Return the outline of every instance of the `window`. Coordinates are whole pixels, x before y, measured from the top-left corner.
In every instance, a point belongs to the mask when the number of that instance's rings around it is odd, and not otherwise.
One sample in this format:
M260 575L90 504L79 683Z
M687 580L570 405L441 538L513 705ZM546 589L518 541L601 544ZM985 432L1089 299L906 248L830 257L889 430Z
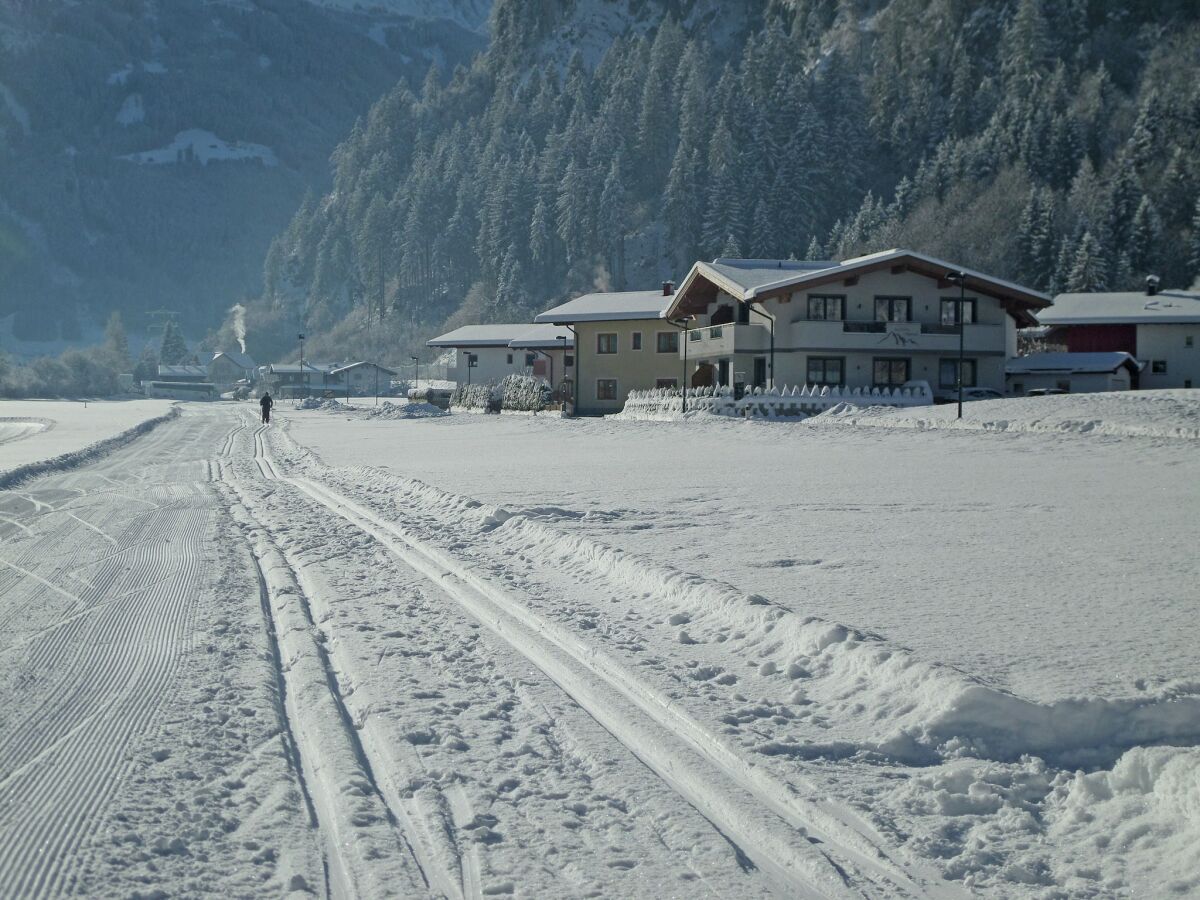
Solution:
M507 364L511 365L513 363L513 359L514 357L512 353L508 353L510 354L507 354Z
M1194 337L1191 335L1186 335L1185 338L1184 344L1186 348L1192 348L1194 345Z
M1167 374L1167 360L1152 360L1151 365L1151 370L1152 374Z
M836 357L809 357L807 367L807 383L815 385L841 385L844 381L844 359Z
M642 348L642 332L633 332L631 336L631 350L636 351L640 351Z
M959 299L941 298L941 325L958 326L957 312ZM976 298L965 298L962 302L964 324L975 324L977 320Z
M808 298L808 320L840 320L844 318L844 295L832 295L810 294Z
M617 383L616 379L597 379L596 400L617 400Z
M597 335L597 354L613 354L617 353L618 343L616 333L602 333Z
M703 339L703 333L700 329L696 329L688 332L688 340L692 342L697 342Z
M895 322L904 322L911 321L911 297L877 296L875 300L875 317L876 321Z
M941 359L939 367L939 387L944 388L957 388L957 375L958 359ZM976 361L971 359L963 359L963 380L962 384L964 388L976 386Z
M910 379L910 360L906 358L887 358L875 358L873 362L874 384L880 387L897 387L902 385Z
M658 353L678 353L679 349L679 337L678 332L673 331L671 332L657 332L657 338L656 349Z
M574 367L574 355L565 355L565 367L570 368Z
M709 338L714 340L722 338L723 334L723 328L718 326L719 327L709 327Z
M661 389L675 389L678 385L678 380L675 378L658 378L656 381L656 388Z
M530 367L534 366L536 361L536 354L532 353L525 353L525 366Z

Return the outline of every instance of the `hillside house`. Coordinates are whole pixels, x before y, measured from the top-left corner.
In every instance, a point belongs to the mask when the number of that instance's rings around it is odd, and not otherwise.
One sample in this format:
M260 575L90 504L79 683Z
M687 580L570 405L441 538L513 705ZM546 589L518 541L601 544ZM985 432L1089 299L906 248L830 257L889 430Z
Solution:
M260 380L266 389L280 399L308 396L321 396L328 390L333 390L334 386L329 381L329 373L336 367L331 364L314 364L305 362L302 368L299 364L271 364L260 369Z
M427 346L454 351L454 365L447 370L448 378L461 384L497 382L512 374L530 375L543 378L557 390L565 379L569 378L574 365L574 337L569 329L544 325L517 323L464 326L427 341Z
M216 385L222 391L231 390L240 383L253 384L257 375L257 368L253 359L244 353L235 351L219 351L214 353L206 368L209 381Z
M375 395L389 390L391 381L398 373L393 370L371 362L361 361L347 364L331 369L326 380L327 387L340 393L361 397Z
M685 354L690 385L835 385L869 388L897 387L909 381L927 381L936 395L949 398L957 387L960 289L951 277L965 272L965 299L962 303L964 356L963 386L1005 390L1005 361L1016 356L1017 328L1035 325L1034 313L1050 304L1046 294L910 250L897 249L838 262L726 259L695 263L663 317L687 326Z
M1125 292L1067 293L1055 296L1053 306L1037 314L1038 322L1051 328L1046 339L1064 344L1071 353L1121 352L1130 354L1145 365L1132 384L1135 389L1187 388L1200 387L1200 291L1159 290L1158 279L1151 277L1144 291Z
M1008 360L1006 371L1009 393L1020 396L1036 389L1048 389L1076 393L1131 390L1144 366L1129 353L1115 351L1074 353L1050 352L1033 354Z
M208 381L208 371L205 366L193 365L161 365L157 366L157 381L165 383L202 383Z
M673 286L668 282L658 291L611 292L587 294L538 315L534 322L563 326L574 332L576 340L576 383L572 385L571 404L576 415L598 415L620 411L630 391L659 387L677 387L684 374L679 360L680 332L678 326L664 320L663 315L673 299Z

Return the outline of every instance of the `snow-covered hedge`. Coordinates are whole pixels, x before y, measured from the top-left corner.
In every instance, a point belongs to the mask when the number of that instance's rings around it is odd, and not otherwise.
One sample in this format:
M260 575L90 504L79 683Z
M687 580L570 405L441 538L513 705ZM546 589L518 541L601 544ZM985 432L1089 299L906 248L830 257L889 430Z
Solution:
M450 405L451 409L537 412L545 409L552 399L552 390L545 380L537 377L513 374L506 377L498 383L470 385L458 385L451 396Z
M759 388L749 389L740 400L735 400L732 389L727 387L687 388L687 411L746 418L802 418L817 414L843 403L861 406L885 406L902 407L928 405L934 401L928 383L918 382L904 388L857 388L808 385L767 389ZM651 389L642 391L631 391L621 414L624 419L667 419L683 413L683 391L679 389Z

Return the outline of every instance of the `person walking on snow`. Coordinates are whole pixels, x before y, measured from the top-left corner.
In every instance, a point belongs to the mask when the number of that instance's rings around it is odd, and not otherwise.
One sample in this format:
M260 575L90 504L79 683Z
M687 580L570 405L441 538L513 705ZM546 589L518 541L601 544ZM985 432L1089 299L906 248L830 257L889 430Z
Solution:
M265 425L270 423L270 416L273 405L273 399L268 390L259 401L262 409L262 421Z

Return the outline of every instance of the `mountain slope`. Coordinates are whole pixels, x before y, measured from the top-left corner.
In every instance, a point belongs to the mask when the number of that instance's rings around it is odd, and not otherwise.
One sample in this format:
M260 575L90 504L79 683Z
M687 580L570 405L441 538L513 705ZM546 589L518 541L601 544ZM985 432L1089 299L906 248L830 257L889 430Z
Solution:
M209 326L233 300L255 290L269 238L284 226L308 187L327 184L329 152L371 102L400 79L422 79L431 62L450 68L484 47L485 0L427 0L339 9L325 5L267 0L74 3L29 0L0 7L0 318L14 313L17 336L37 338L71 337L81 326L119 308L136 328L145 309L178 310L192 331Z
M491 49L475 67L418 95L401 90L388 94L334 154L334 192L302 207L267 257L265 295L253 314L264 325L286 320L316 332L337 328L331 347L416 345L441 322L524 316L564 295L593 286L651 284L680 272L692 259L719 255L842 256L899 244L911 245L1046 289L1133 285L1152 270L1170 284L1188 283L1197 273L1188 252L1200 229L1193 221L1200 184L1199 11L1182 0L1146 6L1107 0L988 0L765 0L732 6L697 0L499 0L493 11Z

